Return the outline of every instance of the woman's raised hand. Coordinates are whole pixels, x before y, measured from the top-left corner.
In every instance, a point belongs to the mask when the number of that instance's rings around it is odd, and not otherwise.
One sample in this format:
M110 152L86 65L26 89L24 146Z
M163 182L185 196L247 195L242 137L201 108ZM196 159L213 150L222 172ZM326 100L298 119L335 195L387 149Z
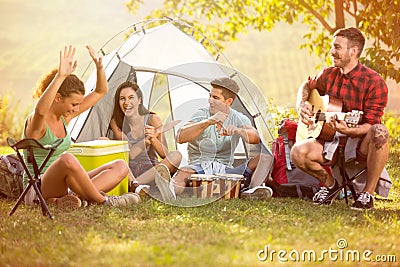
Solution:
M59 69L58 71L59 75L66 76L70 75L76 68L77 66L77 62L74 58L75 53L76 49L70 45L69 46L65 46L64 48L65 49L60 51L60 58Z
M88 50L90 55L94 62L96 66L96 68L98 68L99 69L103 67L102 62L102 57L98 54L96 52L90 45L86 45L86 47Z

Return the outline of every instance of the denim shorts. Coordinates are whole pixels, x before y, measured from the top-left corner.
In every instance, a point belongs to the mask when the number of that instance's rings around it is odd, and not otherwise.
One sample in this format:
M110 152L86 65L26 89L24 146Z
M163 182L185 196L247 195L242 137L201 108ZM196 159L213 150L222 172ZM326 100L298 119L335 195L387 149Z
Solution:
M251 178L252 172L248 167L248 160L242 164L238 166L233 168L231 167L226 167L225 172L225 173L230 174L237 174L242 175L246 178ZM197 163L189 165L188 165L183 168L188 168L193 170L194 171L198 174L205 174L205 173L201 165L201 163Z

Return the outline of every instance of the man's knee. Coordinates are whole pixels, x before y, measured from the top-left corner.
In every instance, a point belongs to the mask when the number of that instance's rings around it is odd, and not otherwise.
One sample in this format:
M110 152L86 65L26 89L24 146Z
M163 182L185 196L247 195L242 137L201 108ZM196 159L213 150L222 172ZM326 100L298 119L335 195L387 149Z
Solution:
M187 184L188 184L189 178L192 173L196 173L195 172L191 170L191 171L183 169L179 169L174 176L174 182L179 185L184 186Z
M375 148L379 149L383 147L382 146L388 143L389 135L389 133L385 125L381 124L374 124L376 125L372 125L369 131L370 131L371 141L374 144Z
M268 154L259 154L250 159L247 166L250 170L254 171L257 167L260 164L264 166L268 166L268 163L272 162L273 158L272 159L272 155Z
M182 159L182 155L179 151L175 150L177 151L171 151L167 156L168 161L175 167L178 168L180 163Z
M291 150L290 153L290 157L292 161L296 166L301 166L304 161L307 155L307 151L305 148L305 146L295 145L294 145Z

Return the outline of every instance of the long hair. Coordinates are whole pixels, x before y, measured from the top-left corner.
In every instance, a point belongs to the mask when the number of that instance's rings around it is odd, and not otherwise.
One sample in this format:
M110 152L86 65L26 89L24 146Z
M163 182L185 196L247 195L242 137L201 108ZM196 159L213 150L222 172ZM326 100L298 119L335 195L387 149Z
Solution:
M84 95L85 91L84 83L74 74L69 74L65 79L58 90L58 94L59 92L62 97L68 97L74 93ZM53 69L38 80L34 89L33 96L34 99L39 99L54 78L58 71L57 69Z
M141 90L137 84L133 82L127 81L119 85L117 89L116 90L114 97L114 106L113 115L112 117L115 121L117 125L124 133L128 133L130 130L128 123L124 123L125 114L124 113L121 109L119 102L121 90L127 88L131 88L135 91L138 98L140 98L140 103L138 107L138 111L140 115L144 115L152 113L148 109L147 110L143 104L143 94Z

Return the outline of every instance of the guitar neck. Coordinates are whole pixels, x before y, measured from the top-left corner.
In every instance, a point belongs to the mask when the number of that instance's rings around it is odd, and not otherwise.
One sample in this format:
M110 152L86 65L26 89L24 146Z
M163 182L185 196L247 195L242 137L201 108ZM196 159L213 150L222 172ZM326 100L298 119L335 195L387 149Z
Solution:
M312 124L304 124L300 119L296 134L296 142L311 138L319 138L325 141L332 141L335 134L337 131L325 123L326 119L334 117L336 120L344 121L349 127L355 127L361 120L362 111L355 110L346 113L342 111L343 109L343 104L341 100L337 98L328 96L329 95L320 96L318 90L312 89L309 96L308 101L312 107L314 114L311 118L315 122Z
M344 120L346 113L342 112L318 112L315 117L315 121L325 121L330 117L337 116L339 120Z

